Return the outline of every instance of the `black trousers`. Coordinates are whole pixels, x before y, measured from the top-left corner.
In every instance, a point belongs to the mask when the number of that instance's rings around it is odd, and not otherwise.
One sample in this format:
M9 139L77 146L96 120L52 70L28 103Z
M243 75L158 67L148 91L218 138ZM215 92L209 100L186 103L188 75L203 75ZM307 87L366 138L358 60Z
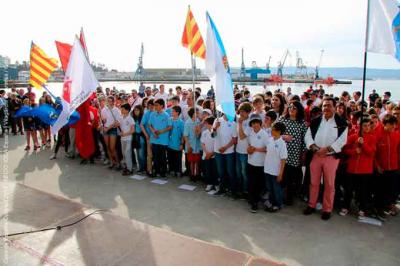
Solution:
M396 189L394 185L398 176L397 175L397 171L384 171L383 174L379 174L375 175L374 179L375 195L375 203L378 210L382 210L392 204L395 199L395 194Z
M168 163L168 167L170 172L181 173L182 173L182 151L178 151L170 148L167 148Z
M93 138L95 150L91 157L89 158L92 160L100 155L100 151L99 142L101 137L102 137L99 131L95 129L92 129Z
M57 139L55 148L54 153L57 154L61 145L63 145L62 144L64 140L64 149L66 154L68 152L69 142L69 129L62 129L58 132L57 137Z
M265 179L264 170L263 166L258 167L250 164L247 164L248 183L249 201L250 205L255 206L253 205L257 205L261 198L261 193L263 189L265 183Z
M167 166L167 153L166 155L167 150L167 146L165 145L156 144L152 144L153 162L153 172L156 174L160 174L163 178L166 174Z
M214 186L218 185L218 183L216 167L215 159L214 158L210 158L212 159L202 160L204 182L208 185L214 185Z
M286 187L286 204L288 205L292 205L294 200L294 198L300 191L301 184L303 179L303 175L301 166L297 166L297 167L289 165L285 165L283 180L282 186Z
M348 174L345 179L344 184L344 201L343 208L350 209L352 199L355 198L359 205L359 211L367 211L367 205L370 201L370 184L372 175L366 174ZM354 195L355 192L355 197Z

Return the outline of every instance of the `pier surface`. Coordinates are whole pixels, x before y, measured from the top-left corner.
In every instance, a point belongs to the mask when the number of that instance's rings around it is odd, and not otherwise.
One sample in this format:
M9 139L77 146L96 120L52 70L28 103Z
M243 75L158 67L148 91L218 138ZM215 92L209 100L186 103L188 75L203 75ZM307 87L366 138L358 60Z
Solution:
M170 178L165 185L153 184L149 178L140 181L121 176L119 172L109 170L103 165L80 165L78 160L67 159L61 151L57 160L49 160L50 149L35 153L23 151L25 141L24 136L5 136L0 142L3 151L1 161L4 176L1 184L0 229L3 235L6 219L9 233L31 230L60 225L75 221L94 210L103 209L108 211L93 215L76 225L57 231L49 231L7 238L12 242L0 241L0 258L3 262L4 256L8 255L8 265L37 265L41 263L51 265L276 265L280 263L290 265L400 265L400 217L391 218L381 226L359 223L354 216L341 217L335 214L327 223L316 214L306 218L300 213L305 203L297 202L295 206L284 208L281 212L272 214L261 211L256 214L250 213L246 201L233 201L227 198L208 195L200 184L194 184L185 179ZM182 184L198 186L193 192L177 189Z

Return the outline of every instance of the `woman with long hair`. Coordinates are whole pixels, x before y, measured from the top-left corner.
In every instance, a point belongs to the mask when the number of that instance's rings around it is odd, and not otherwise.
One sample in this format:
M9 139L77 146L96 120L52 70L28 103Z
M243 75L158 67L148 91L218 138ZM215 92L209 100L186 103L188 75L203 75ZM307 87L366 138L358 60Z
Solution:
M285 113L286 101L283 95L279 93L275 93L272 98L271 106L273 110L277 113L278 118L284 114Z
M121 166L119 164L119 160L116 149L117 140L119 123L119 119L121 115L119 109L115 105L115 98L112 96L107 96L107 105L101 111L101 116L103 121L103 125L104 139L107 147L109 158L111 162L110 169L116 168L116 170L121 170Z
M304 139L307 129L306 121L304 120L305 116L304 108L299 101L291 101L288 106L288 110L285 115L281 117L278 121L283 123L286 127L286 131L282 137L286 141L288 154L284 173L283 182L286 186L286 205L292 205L295 194L299 193L303 177L302 168L302 156L306 148Z

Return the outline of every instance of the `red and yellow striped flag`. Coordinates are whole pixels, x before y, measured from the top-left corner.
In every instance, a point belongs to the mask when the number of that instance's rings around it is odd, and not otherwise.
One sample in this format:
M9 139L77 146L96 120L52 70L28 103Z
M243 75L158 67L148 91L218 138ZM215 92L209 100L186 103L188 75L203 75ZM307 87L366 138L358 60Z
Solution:
M183 46L188 48L194 56L201 57L199 58L205 59L206 53L206 49L205 44L201 35L199 28L189 7L188 11L185 25L182 37L182 44Z
M30 56L30 79L29 83L36 88L41 89L42 87L47 81L51 74L57 67L57 62L58 63L57 59L51 58L46 55L42 49L32 42Z

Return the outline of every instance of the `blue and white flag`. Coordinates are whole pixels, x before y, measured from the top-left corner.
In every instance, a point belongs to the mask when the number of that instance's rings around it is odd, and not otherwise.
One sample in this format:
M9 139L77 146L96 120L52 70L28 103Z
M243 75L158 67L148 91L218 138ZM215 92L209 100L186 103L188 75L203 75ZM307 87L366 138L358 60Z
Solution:
M399 2L396 0L370 0L369 5L369 28L367 44L367 50L371 52L393 55L400 62L400 13Z
M229 121L233 121L235 117L235 109L233 89L232 79L225 49L220 36L216 27L208 12L206 13L207 23L206 58L206 69L205 71L210 80L211 85L214 87L215 93L216 106L217 110L222 112L225 114Z

